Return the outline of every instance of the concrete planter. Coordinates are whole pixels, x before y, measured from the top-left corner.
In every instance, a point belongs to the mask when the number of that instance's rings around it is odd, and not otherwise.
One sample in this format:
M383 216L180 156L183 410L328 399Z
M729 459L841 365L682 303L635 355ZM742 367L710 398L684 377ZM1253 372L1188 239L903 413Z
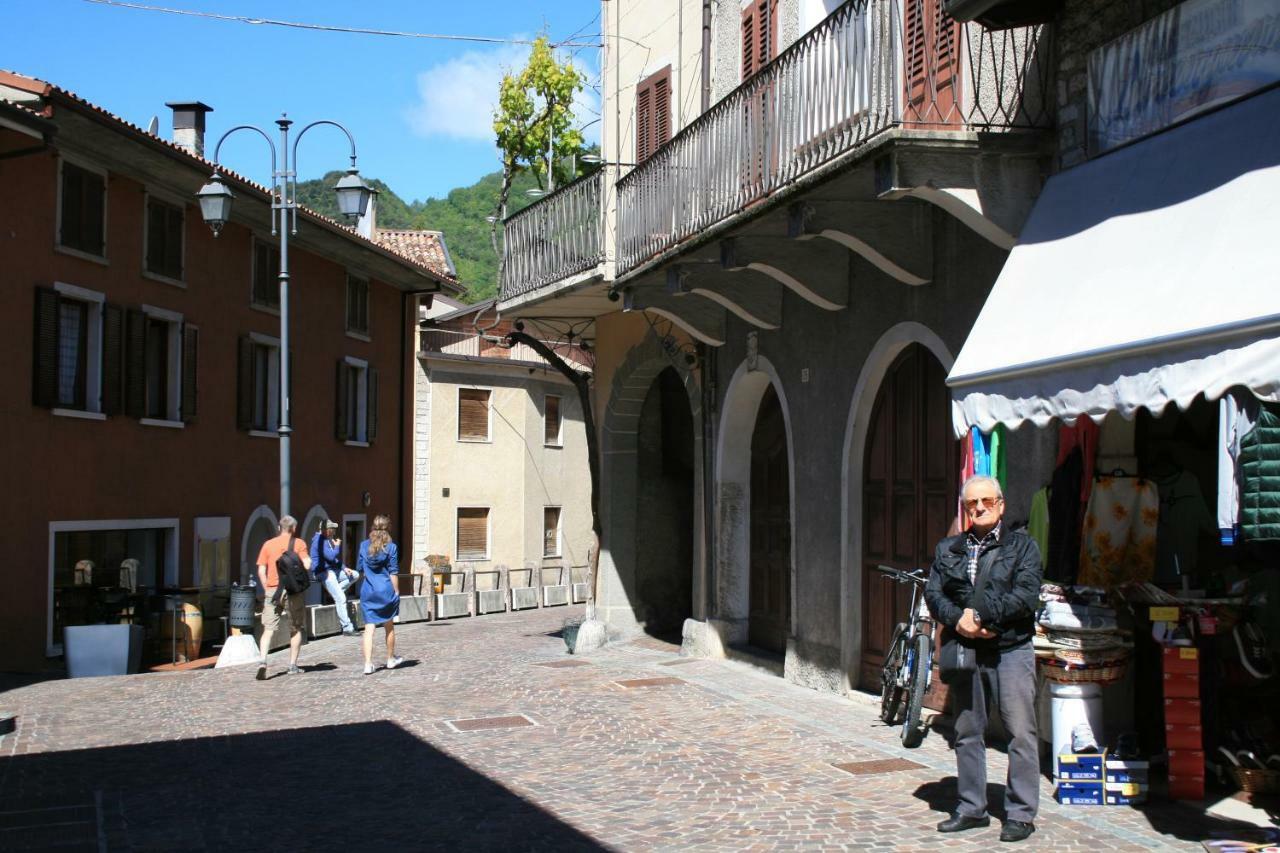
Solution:
M568 605L569 601L570 586L566 585L554 585L543 587L543 607Z
M471 594L463 592L456 593L442 593L436 595L436 619L470 616Z
M506 590L500 589L492 590L478 590L476 594L476 614L484 614L506 612Z
M399 614L396 618L397 622L404 623L428 621L430 617L429 605L430 597L423 595L401 595Z
M71 678L132 674L140 670L144 628L138 625L87 625L64 628L64 650L68 674Z
M533 587L511 588L511 609L515 610L532 609L538 607L538 599L537 588Z
M589 595L589 584L585 582L581 582L572 584L572 603L585 603Z

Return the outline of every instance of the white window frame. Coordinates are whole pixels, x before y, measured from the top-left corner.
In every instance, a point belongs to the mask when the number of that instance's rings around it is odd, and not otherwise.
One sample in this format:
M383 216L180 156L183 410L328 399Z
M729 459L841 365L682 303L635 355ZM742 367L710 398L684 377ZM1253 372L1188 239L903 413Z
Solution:
M279 251L279 243L260 236L256 233L252 235L249 257L249 275L250 293L249 305L251 309L279 317L280 313L279 307L261 304L254 300L254 277L256 273L256 257L258 244L263 243L269 246L273 246Z
M187 286L185 278L187 268L186 247L186 205L184 201L171 194L149 188L144 192L143 209L143 231L141 266L143 277L165 283L185 290ZM180 234L180 266L183 278L177 279L149 270L147 265L148 261L150 230L149 206L152 198L171 206L178 208L182 216L182 224Z
M457 442L472 444L492 444L494 439L493 420L494 414L495 392L494 388L476 385L459 385L455 409L456 427L455 433ZM486 391L488 395L486 439L464 438L461 434L461 402L463 390Z
M559 559L563 557L563 539L562 535L563 517L563 507L560 505L545 505L544 508L542 536L543 540L543 559ZM557 518L555 532L555 545L554 552L549 554L545 552L545 536L546 532L545 525L545 512L549 509L553 509L557 510Z
M362 281L365 285L365 309L367 328L363 331L352 329L350 325L350 318L344 316L345 333L347 337L367 343L372 341L371 333L372 329L371 304L372 283L369 277L355 274L348 270L344 307L344 315L346 314L346 306L349 305L350 289L352 279Z
M169 531L165 546L163 576L167 585L176 585L179 560L179 518L155 518L149 519L67 521L49 521L48 530L46 641L46 657L55 657L63 654L63 645L53 643L54 608L55 540L58 533L108 530L165 529Z
M107 238L109 231L109 173L107 169L77 156L70 156L60 152L57 173L55 207L55 234L54 245L55 251L108 266L109 264ZM63 166L69 162L74 166L100 175L103 180L102 255L97 255L63 244L62 235Z
M167 407L166 418L141 418L140 423L144 425L183 429L185 425L181 419L182 370L182 333L183 314L143 303L141 310L148 319L162 320L168 324Z
M268 356L267 379L267 430L250 429L248 434L255 437L278 438L278 430L280 419L280 395L279 391L280 371L280 343L279 338L251 331L249 337L251 343L272 349ZM257 390L256 386L253 390L256 398Z
M346 356L344 362L346 366L358 368L358 375L356 393L356 430L354 435L349 434L344 444L348 446L359 447L369 447L368 436L368 375L369 365L367 360L354 357Z
M492 518L492 507L488 505L465 504L456 506L454 514L454 533L453 537L454 545L455 563L483 562L491 560L493 531ZM460 511L465 509L482 509L486 511L486 539L484 556L464 558L460 556L459 541L459 517Z
M102 323L105 294L60 281L55 281L53 287L61 298L85 303L88 307L86 344L85 409L55 407L52 411L54 415L95 420L105 420L106 416L102 411ZM59 337L61 334L61 320L59 316Z
M551 394L549 393L544 395L543 417L543 427L544 447L563 448L564 405L565 396L558 394ZM558 401L558 417L557 432L553 442L546 441L546 424L547 412L546 399L555 397Z

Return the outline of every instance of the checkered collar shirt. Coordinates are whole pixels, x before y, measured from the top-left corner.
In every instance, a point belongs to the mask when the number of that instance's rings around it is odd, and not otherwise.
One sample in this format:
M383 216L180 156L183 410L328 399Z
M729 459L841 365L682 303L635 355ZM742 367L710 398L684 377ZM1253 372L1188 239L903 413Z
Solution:
M985 535L979 539L973 532L969 532L966 537L966 546L968 558L968 573L971 584L976 583L976 575L980 556L993 547L999 542L1002 530L1002 522L997 522L996 526Z

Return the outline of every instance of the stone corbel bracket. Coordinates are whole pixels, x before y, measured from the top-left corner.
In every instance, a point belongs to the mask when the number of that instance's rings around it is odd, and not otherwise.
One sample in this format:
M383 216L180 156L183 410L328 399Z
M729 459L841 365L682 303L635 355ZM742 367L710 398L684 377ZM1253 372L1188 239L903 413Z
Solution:
M782 322L782 287L774 281L732 277L704 264L694 265L677 264L667 269L667 292L673 295L691 294L707 299L728 310L749 324L764 329L778 329Z
M766 276L791 290L810 303L825 310L838 311L849 306L849 287L847 264L829 265L810 261L800 264L806 272L794 274L787 269L796 267L786 262L787 256L793 252L795 243L789 238L748 236L728 238L721 242L721 268L728 272L754 271Z
M850 250L896 280L912 286L927 284L931 280L933 259L931 225L928 207L914 201L824 201L791 205L788 211L788 236L801 242L822 238Z
M644 311L666 318L697 340L710 346L721 346L726 342L725 319L725 309L704 299L695 299L683 294L672 294L661 288L629 286L622 291L623 312Z

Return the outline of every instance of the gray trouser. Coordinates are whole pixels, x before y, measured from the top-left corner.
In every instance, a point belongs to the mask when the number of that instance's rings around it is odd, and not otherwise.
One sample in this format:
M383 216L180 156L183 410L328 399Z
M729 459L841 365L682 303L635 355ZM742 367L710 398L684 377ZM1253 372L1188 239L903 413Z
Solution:
M1007 819L1030 822L1036 817L1039 801L1039 761L1035 704L1036 682L1034 649L1029 642L1023 646L1001 652L997 660L979 661L979 668L969 681L960 681L951 686L952 705L956 713L955 736L960 815L979 818L987 815L987 775L985 733L988 720L988 695L994 696L1005 728L1010 735L1005 803Z

